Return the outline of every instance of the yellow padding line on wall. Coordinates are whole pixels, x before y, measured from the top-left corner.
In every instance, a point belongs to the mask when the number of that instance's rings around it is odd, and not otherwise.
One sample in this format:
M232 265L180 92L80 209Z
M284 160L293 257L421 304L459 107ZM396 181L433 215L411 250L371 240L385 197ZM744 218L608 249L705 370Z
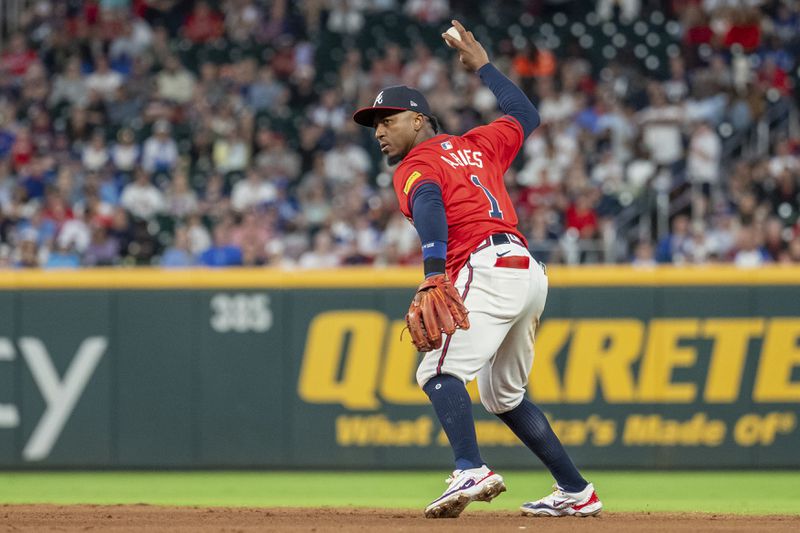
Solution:
M399 268L355 267L321 271L280 270L268 268L196 269L178 270L141 267L132 268L83 269L68 271L40 270L20 270L0 271L0 290L111 289L117 290L148 289L184 289L309 288L413 288L422 280L422 269L418 267ZM551 287L664 286L705 286L724 285L747 286L780 285L800 285L800 266L788 266L774 265L751 269L742 269L727 265L710 266L637 268L629 266L583 266L579 267L553 266L547 270Z

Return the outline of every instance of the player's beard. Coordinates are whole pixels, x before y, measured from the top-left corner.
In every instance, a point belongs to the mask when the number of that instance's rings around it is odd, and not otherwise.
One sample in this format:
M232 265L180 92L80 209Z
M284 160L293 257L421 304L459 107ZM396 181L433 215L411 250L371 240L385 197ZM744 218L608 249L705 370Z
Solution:
M404 157L405 156L400 154L397 154L393 155L388 155L386 156L387 164L390 166L394 166L400 162Z

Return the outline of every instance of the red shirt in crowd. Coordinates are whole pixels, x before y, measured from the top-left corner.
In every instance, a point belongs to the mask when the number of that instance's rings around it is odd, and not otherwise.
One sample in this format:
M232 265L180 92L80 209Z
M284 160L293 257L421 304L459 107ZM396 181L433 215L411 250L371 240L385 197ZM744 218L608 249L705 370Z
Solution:
M791 92L791 82L789 77L785 71L779 67L775 66L774 68L761 70L758 75L759 81L771 88L777 89L779 91L785 96L789 96Z
M758 47L760 43L760 27L756 24L747 24L745 25L735 25L730 28L725 37L724 41L724 45L729 48L735 44L739 44L747 51L752 50Z
M0 72L7 72L16 77L23 76L31 65L36 61L37 57L36 53L31 50L26 50L19 52L14 52L10 50L0 55Z
M199 43L210 41L220 38L224 32L224 20L219 14L209 10L203 9L196 9L187 19L184 28L184 35L190 40L194 42Z
M685 40L688 44L693 45L707 44L710 43L713 37L713 32L708 24L689 28L686 33Z
M568 208L566 212L566 224L568 228L573 228L577 229L582 237L592 237L597 229L597 216L592 208L585 209L580 207L573 203Z

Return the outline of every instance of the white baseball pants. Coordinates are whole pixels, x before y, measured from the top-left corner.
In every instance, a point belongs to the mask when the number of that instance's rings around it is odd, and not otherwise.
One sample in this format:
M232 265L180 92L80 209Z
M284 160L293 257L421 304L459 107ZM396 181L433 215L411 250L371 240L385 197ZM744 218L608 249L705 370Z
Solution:
M547 276L543 266L531 256L520 240L512 235L499 234L486 239L473 253L458 274L455 285L469 312L470 329L456 331L453 335L444 337L442 348L426 353L418 368L417 380L421 388L431 378L440 374L450 374L468 383L477 377L481 401L489 412L499 414L515 408L523 399L534 357L534 334L545 305L548 288Z

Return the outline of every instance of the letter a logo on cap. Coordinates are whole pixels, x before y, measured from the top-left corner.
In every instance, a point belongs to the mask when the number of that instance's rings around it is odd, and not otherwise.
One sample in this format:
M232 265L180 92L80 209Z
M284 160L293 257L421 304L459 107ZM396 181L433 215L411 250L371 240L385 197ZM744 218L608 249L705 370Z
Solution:
M383 100L383 91L381 91L377 96L373 104L373 106L378 106L376 105L382 104Z

